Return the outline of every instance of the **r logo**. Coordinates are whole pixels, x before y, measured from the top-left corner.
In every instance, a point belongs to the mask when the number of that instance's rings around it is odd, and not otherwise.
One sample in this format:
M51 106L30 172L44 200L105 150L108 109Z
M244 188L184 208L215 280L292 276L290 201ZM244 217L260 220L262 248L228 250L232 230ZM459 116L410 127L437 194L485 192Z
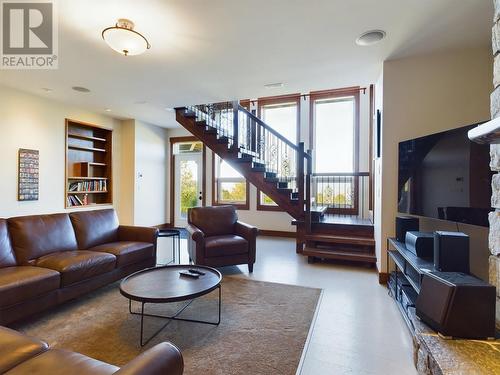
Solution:
M3 55L50 55L54 53L53 44L53 4L49 2L2 2L2 34Z

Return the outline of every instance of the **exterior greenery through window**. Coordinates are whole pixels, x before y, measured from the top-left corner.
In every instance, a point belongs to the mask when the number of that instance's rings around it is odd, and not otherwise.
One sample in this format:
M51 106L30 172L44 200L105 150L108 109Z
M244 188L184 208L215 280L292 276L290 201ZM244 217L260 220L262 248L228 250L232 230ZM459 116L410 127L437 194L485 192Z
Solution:
M234 205L239 209L248 209L248 184L245 178L225 161L216 155L214 155L214 204L218 205L225 204L230 204Z

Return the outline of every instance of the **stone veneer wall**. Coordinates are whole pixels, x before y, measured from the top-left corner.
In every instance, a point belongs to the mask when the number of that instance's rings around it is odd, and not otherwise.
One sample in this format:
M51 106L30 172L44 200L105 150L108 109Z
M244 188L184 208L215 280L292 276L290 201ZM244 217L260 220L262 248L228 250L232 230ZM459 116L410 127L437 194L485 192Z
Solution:
M497 310L496 316L497 326L500 326L500 172L500 144L491 145L491 161L490 166L493 172L498 172L493 176L492 189L492 197L491 201L492 205L495 209L495 212L490 213L489 219L490 223L489 242L489 247L491 253L489 263L490 264L489 271L490 283L496 286L497 294L497 302L496 306ZM500 116L500 0L494 0L495 9L494 20L494 25L492 31L492 46L494 58L494 65L493 80L494 90L491 95L491 117L495 118Z

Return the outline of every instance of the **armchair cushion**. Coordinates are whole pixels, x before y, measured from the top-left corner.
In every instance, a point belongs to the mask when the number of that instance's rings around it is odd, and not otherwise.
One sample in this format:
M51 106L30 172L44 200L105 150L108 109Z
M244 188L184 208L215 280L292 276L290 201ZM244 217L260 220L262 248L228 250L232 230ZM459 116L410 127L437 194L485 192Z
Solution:
M20 333L4 327L0 327L0 373L3 374L10 369L25 361L38 355L48 350L48 344L40 340L29 337Z
M31 359L24 362L10 370L7 374L11 375L20 374L40 374L63 375L69 374L90 375L112 374L120 369L115 366L90 358L81 354L57 349L51 349Z
M212 236L205 238L205 257L212 257L229 256L248 253L248 241L241 237L236 235L223 235L219 236Z
M201 230L206 237L213 236L230 234L234 233L234 226L237 220L237 215L234 206L216 206L214 207L201 207L189 209L188 216L188 223L192 224Z

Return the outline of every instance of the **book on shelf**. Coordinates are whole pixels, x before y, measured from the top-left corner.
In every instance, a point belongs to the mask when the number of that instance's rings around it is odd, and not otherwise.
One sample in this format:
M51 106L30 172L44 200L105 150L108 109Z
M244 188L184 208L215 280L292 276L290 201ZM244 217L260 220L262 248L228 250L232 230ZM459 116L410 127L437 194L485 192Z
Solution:
M106 192L107 190L107 181L105 180L90 180L88 181L83 181L71 183L69 184L68 191L72 192L75 191L83 191L81 192L90 191L95 191Z

